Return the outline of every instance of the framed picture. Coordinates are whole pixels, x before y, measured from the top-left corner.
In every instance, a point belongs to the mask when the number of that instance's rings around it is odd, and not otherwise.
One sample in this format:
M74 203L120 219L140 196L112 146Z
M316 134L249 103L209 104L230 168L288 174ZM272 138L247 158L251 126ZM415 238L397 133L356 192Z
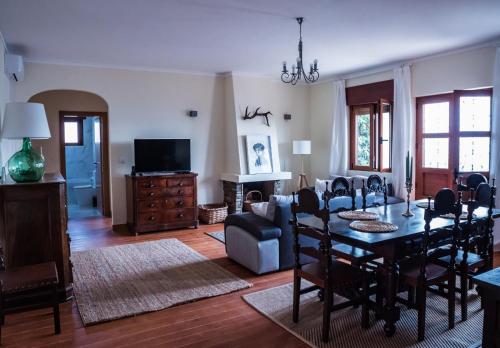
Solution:
M271 153L271 145L270 136L266 135L247 135L246 138L247 151L248 169L249 174L272 173L273 171Z

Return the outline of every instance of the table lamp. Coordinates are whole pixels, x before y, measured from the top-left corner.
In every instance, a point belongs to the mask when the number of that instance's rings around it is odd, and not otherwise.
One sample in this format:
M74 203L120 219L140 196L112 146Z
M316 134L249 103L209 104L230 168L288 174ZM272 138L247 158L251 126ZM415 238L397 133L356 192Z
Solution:
M309 186L306 175L304 171L303 155L310 155L311 153L311 141L309 140L294 140L293 143L293 154L296 155L301 155L301 172L299 175L298 188L301 189Z
M17 102L6 104L2 133L2 138L7 139L23 139L22 149L14 154L8 161L7 165L9 174L14 181L19 182L32 182L39 181L42 177L45 171L45 160L42 154L36 151L32 148L31 139L46 139L51 137L46 115L44 105L39 103Z

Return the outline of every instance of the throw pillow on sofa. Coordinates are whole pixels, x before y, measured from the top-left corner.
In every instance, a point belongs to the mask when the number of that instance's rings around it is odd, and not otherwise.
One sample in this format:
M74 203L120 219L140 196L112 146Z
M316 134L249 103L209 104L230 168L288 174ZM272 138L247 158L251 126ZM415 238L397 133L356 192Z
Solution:
M333 181L334 180L326 180L316 179L315 184L315 191L318 192L325 192L326 190L326 185L328 182L328 188L331 189L331 185Z
M277 204L287 204L291 205L293 201L293 199L292 195L284 196L286 195L271 195L269 199L269 205L268 203L266 218L271 221L274 221L275 212L275 208Z
M257 202L259 203L255 203L251 204L252 210L253 213L257 215L262 217L267 218L267 213L269 202Z

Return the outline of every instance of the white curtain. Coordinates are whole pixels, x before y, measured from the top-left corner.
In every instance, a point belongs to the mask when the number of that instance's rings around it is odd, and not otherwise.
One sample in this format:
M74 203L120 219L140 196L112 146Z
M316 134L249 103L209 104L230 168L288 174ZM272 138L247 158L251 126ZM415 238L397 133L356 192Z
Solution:
M411 142L412 136L411 132L412 112L411 85L411 74L410 67L405 65L394 69L394 102L393 125L392 163L392 180L395 196L402 198L406 198L405 180L406 180L405 165L405 159L409 150L411 157Z
M331 140L329 169L330 175L346 175L348 163L348 116L346 100L345 80L333 81L333 112Z
M491 146L490 157L491 155L490 166L490 177L496 179L496 186L500 186L500 47L497 47L493 76L493 89L492 112ZM495 228L494 235L495 249L500 251L500 222L495 222ZM496 207L500 208L500 193L497 191L496 202Z

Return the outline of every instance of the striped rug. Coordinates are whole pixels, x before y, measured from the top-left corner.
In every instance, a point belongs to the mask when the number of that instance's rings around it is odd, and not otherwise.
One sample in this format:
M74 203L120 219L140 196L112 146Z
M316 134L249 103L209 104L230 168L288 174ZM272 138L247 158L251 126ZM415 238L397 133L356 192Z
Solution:
M401 318L398 322L396 334L390 338L386 338L383 331L384 320L376 321L372 312L369 330L361 329L361 310L350 307L343 310L333 312L331 318L330 342L326 344L321 341L322 313L322 303L318 300L316 291L301 296L301 304L298 324L292 323L292 283L281 286L253 293L243 296L244 300L258 311L312 347L387 348L411 347L418 348L456 348L468 347L481 340L482 333L483 313L480 309L480 301L477 295L471 294L469 300L469 319L464 322L460 322L460 308L457 301L456 316L456 324L454 330L448 330L447 309L447 301L436 295L428 294L426 322L426 339L420 344L417 340L417 311L413 309L408 309L401 304ZM334 303L340 303L343 299L337 296Z

